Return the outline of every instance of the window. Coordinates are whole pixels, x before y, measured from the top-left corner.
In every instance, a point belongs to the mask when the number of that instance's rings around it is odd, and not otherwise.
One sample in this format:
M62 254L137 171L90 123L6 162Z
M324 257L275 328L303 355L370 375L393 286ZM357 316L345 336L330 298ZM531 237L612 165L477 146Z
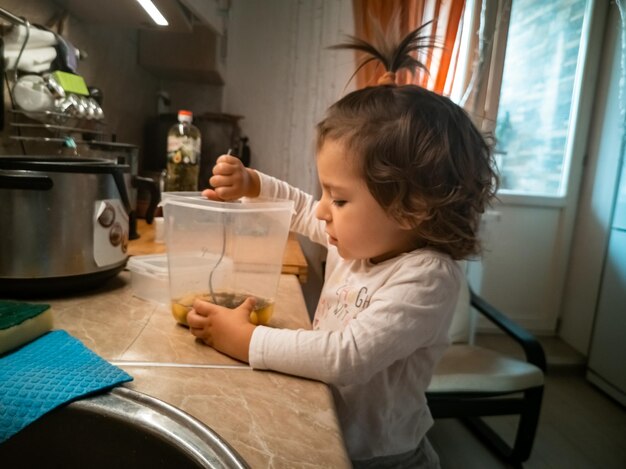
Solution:
M497 141L496 156L501 177L501 192L508 193L557 197L565 195L569 164L567 147L571 113L574 96L578 59L586 4L586 0L514 0L512 5L495 133Z

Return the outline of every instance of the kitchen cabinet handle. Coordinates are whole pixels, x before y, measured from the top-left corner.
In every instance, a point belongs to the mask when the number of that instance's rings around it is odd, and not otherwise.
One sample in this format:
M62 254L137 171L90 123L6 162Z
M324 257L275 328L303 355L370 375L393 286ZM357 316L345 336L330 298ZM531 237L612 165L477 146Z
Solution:
M33 175L27 175L11 173L4 173L0 172L0 189L11 189L34 190L44 191L51 190L54 185L52 179L47 176Z

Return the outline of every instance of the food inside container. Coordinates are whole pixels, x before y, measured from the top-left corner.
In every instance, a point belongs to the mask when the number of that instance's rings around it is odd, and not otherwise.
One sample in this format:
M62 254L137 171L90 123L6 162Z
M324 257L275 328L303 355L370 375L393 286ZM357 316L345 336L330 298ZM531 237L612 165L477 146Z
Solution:
M187 314L192 307L194 301L198 299L222 306L232 309L236 308L242 304L247 298L254 297L256 301L254 309L250 314L250 319L253 324L258 325L267 325L273 313L274 307L274 301L269 299L260 298L253 295L247 294L240 292L223 292L205 292L191 293L181 298L173 299L171 303L172 313L178 322L185 325L187 324L186 318Z

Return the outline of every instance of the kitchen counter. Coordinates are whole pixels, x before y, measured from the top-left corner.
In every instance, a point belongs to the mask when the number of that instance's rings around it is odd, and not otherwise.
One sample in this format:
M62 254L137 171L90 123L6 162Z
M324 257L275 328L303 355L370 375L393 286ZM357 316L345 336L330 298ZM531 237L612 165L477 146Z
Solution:
M126 270L97 289L69 298L46 300L52 306L56 329L65 329L99 355L125 370L135 378L126 386L163 400L187 412L202 421L223 437L253 468L350 467L336 417L330 390L322 383L269 371L254 371L246 364L232 359L195 340L186 328L177 324L171 314L168 306L134 297L131 290L130 275ZM274 314L270 326L290 328L311 328L297 276L283 274L281 278Z
M308 272L308 266L307 262L295 233L290 233L287 242L283 258L283 262L282 273L296 275L301 283L306 283ZM128 255L137 255L158 254L166 252L166 245L162 243L155 243L155 229L154 224L147 224L144 219L137 219L137 233L141 236L137 239L129 242Z

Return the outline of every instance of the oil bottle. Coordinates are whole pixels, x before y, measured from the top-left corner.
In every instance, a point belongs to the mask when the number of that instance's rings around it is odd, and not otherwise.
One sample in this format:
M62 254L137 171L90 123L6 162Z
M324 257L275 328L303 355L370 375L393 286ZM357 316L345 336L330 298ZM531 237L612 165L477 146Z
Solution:
M201 137L199 129L192 124L193 118L192 112L187 110L180 110L178 113L178 123L173 125L169 130L167 140L167 169L164 187L165 191L197 191L200 165Z

